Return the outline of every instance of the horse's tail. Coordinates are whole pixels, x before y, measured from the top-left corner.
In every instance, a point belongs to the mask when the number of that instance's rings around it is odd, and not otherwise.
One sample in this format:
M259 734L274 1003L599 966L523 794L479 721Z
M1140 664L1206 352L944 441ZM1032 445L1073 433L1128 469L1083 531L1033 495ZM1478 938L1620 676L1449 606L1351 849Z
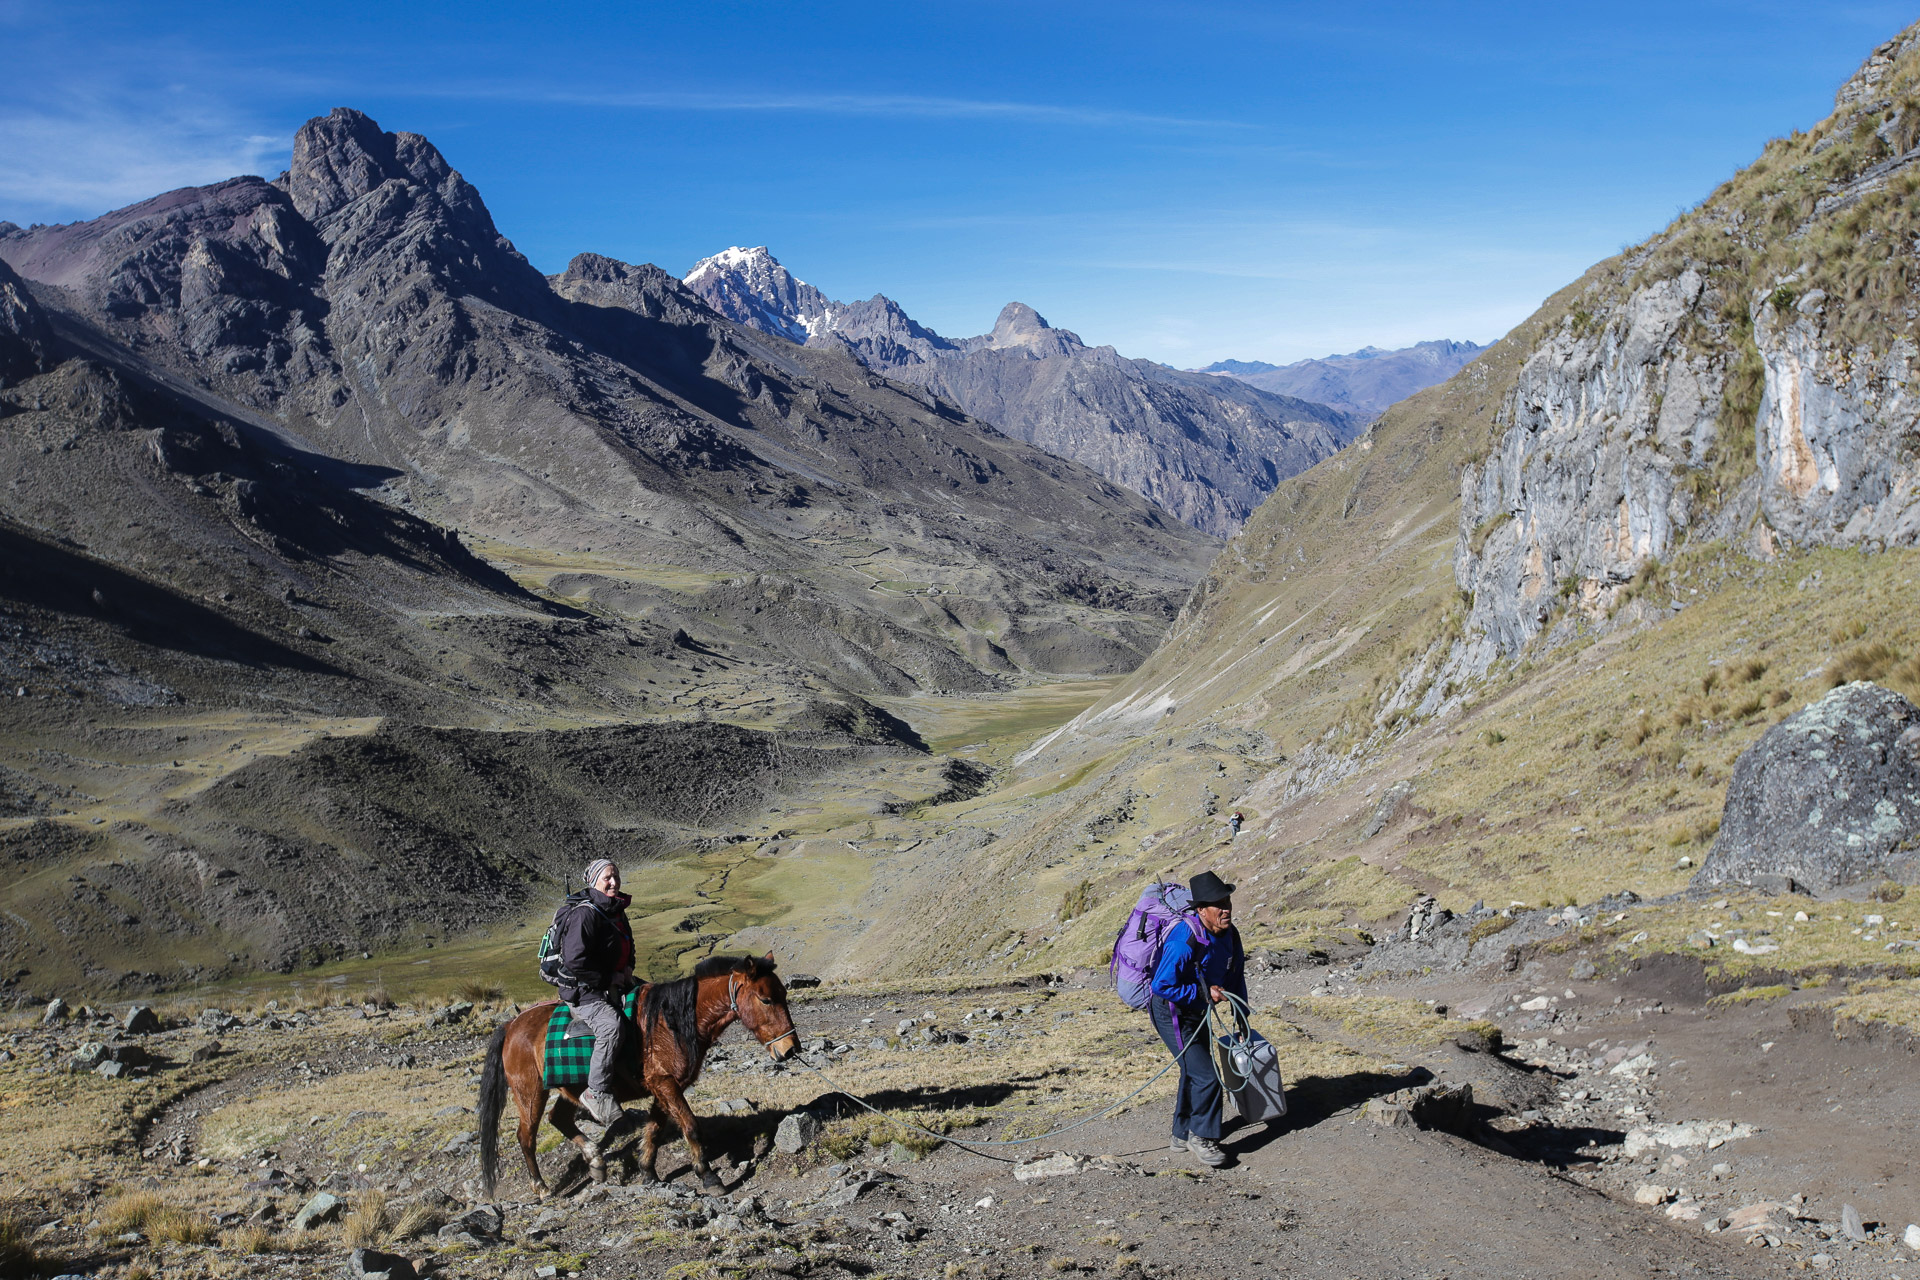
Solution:
M511 1022L500 1025L489 1044L480 1081L477 1107L480 1142L481 1182L485 1195L491 1200L495 1190L499 1127L508 1089L503 1060L503 1047Z

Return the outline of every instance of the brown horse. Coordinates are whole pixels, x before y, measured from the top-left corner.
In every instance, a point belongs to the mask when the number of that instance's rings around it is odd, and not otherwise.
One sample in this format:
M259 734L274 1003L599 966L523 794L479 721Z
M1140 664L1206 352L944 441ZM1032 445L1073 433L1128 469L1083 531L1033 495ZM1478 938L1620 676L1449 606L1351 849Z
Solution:
M655 1166L662 1119L671 1119L686 1140L694 1168L708 1188L721 1182L708 1166L684 1092L697 1079L710 1046L738 1019L779 1061L794 1053L798 1039L786 1005L786 991L770 956L712 956L698 963L691 977L643 986L637 1012L641 1038L641 1076L637 1081L623 1072L617 1074L612 1095L621 1102L652 1096L640 1162L647 1182L657 1180ZM483 1188L489 1198L494 1194L500 1116L510 1087L519 1116L518 1139L530 1177L543 1197L550 1192L536 1162L535 1141L548 1090L542 1074L548 1020L557 1001L534 1006L498 1028L489 1047L480 1083L479 1110ZM606 1179L605 1156L599 1145L579 1131L576 1120L582 1108L576 1089L558 1088L550 1123L580 1150L596 1183Z

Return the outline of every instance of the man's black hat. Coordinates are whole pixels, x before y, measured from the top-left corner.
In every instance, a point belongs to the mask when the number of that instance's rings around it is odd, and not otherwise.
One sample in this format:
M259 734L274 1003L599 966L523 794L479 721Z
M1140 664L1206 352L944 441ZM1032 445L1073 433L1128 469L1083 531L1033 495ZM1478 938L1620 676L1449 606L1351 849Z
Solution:
M1236 886L1224 882L1213 872L1209 870L1191 879L1189 883L1192 902L1196 907L1218 903L1230 898Z

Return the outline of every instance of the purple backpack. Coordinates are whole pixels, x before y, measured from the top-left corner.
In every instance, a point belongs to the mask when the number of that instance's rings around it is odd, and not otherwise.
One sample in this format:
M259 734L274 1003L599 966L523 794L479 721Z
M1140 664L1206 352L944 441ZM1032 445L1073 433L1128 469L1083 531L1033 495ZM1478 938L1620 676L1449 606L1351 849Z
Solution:
M1109 972L1121 999L1132 1009L1145 1009L1150 1002L1152 981L1166 937L1172 928L1192 918L1191 893L1186 885L1156 882L1145 891L1115 940Z

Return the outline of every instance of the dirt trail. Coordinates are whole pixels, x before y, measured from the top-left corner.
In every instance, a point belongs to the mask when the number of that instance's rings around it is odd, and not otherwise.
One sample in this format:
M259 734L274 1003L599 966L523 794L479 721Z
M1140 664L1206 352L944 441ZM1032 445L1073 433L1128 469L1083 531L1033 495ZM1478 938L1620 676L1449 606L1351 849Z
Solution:
M1211 1171L1166 1148L1170 1078L1116 1115L1012 1151L1021 1160L1063 1150L1077 1159L1074 1174L1021 1181L1011 1161L946 1145L917 1158L913 1133L847 1108L798 1156L768 1150L779 1122L805 1108L832 1114L827 1078L797 1063L776 1067L737 1030L718 1046L692 1098L727 1184L721 1196L701 1192L677 1143L662 1154L663 1186L643 1187L615 1160L615 1182L601 1188L551 1146L540 1158L563 1195L534 1203L511 1149L502 1170L503 1239L464 1247L434 1233L396 1239L395 1222L408 1205L439 1205L435 1226L460 1214L474 1187L473 1074L497 1010L450 1022L421 1009L265 1013L213 1032L194 1024L143 1040L165 1064L150 1083L38 1072L102 1030L18 1031L0 1081L9 1098L57 1093L97 1113L115 1090L153 1092L158 1106L70 1187L71 1161L31 1167L53 1132L28 1134L8 1159L50 1247L95 1266L154 1256L171 1276L220 1275L228 1244L154 1246L104 1240L86 1228L115 1186L144 1186L223 1225L223 1243L251 1221L269 1237L249 1274L331 1275L345 1258L339 1228L287 1234L284 1221L321 1188L357 1204L383 1190L392 1203L381 1241L448 1276L515 1276L541 1264L583 1276L770 1274L1008 1277L1092 1273L1120 1276L1596 1277L1626 1274L1761 1277L1812 1268L1847 1277L1902 1275L1912 1255L1896 1242L1911 1193L1903 1162L1920 1088L1903 1045L1834 1040L1822 1022L1771 1006L1704 1010L1627 985L1582 984L1583 1023L1527 1038L1529 1016L1502 1013L1514 989L1454 976L1315 997L1344 983L1336 970L1312 969L1256 977L1253 999L1288 1068L1292 1114L1273 1128L1228 1126L1228 1167ZM1090 1113L1146 1080L1163 1052L1143 1024L1090 977L1064 982L922 992L827 990L795 999L809 1062L897 1118L952 1125L956 1137L1030 1136ZM1590 1080L1566 1066L1559 1044L1598 1040L1652 1044L1657 1069L1635 1077L1631 1117L1602 1114L1572 1093ZM1385 1122L1379 1101L1420 1082L1472 1083L1479 1110L1471 1135ZM1627 1131L1658 1120L1737 1119L1759 1129L1714 1151L1622 1156ZM1467 1028L1465 1020L1394 1014L1430 1000L1497 1003L1517 1046L1503 1055L1466 1051L1429 1027ZM1756 1240L1708 1228L1740 1205L1808 1197ZM1650 1181L1696 1198L1704 1212L1690 1221L1632 1199ZM1895 1228L1861 1244L1836 1237L1841 1201ZM188 1068L189 1050L217 1036L225 1047L213 1063Z

